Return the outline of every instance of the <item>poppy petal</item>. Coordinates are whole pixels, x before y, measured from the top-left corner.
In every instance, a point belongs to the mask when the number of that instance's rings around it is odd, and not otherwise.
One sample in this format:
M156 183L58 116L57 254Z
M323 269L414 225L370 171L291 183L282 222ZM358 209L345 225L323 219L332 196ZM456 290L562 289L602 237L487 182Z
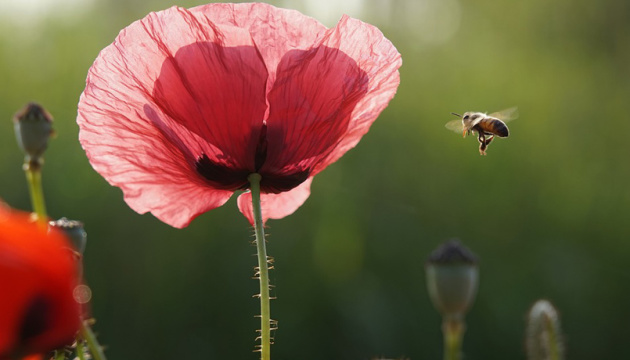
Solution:
M261 194L261 208L263 220L263 225L269 219L281 219L295 212L308 198L310 194L310 188L313 178L311 177L289 191L277 194ZM240 194L237 201L238 207L241 212L248 220L253 227L254 221L252 206L252 197L250 191Z
M148 123L132 123L125 115L103 107L103 104L92 104L88 98L80 107L78 121L83 126L80 135L80 141L92 165L110 184L121 188L126 202L132 209L141 214L151 212L158 218L169 225L180 228L187 226L193 218L204 212L223 205L231 196L231 191L217 190L204 185L202 181L188 163L189 160L176 145L166 139L162 132ZM101 91L88 86L84 94L95 96ZM107 126L99 126L99 122L92 122L92 119L107 119ZM138 119L143 115L137 114Z
M401 63L399 53L377 28L359 21L344 16L336 27L327 31L317 46L309 50L292 50L287 53L279 64L277 78L269 95L270 112L268 120L268 156L270 160L263 169L274 174L310 170L312 176L337 159L350 148L354 146L394 95L399 81L398 68Z
M268 95L270 106L267 124L269 160L261 172L267 171L274 174L303 171L311 168L330 153L347 131L355 105L367 91L368 77L357 65L356 61L338 49L325 46L319 46L309 50L293 50L288 52L279 65L276 82Z
M295 10L278 8L264 3L244 3L238 4L222 3L204 5L189 9L193 13L200 13L207 17L216 24L236 26L246 30L250 33L255 44L268 69L269 74L268 91L271 87L275 79L276 69L282 58L289 50L300 49L305 50L310 48L327 29L324 25L318 21Z
M323 45L341 50L354 59L361 70L365 72L369 81L366 94L357 103L353 110L351 119L345 134L330 154L314 168L312 174L316 174L335 161L358 143L363 135L367 133L371 125L386 107L395 94L400 83L400 75L398 70L402 64L401 55L390 41L375 27L344 15L335 28L330 29Z
M196 161L203 156L227 169L254 169L255 152L266 108L264 93L267 75L263 62L256 50L248 32L231 26L216 26L203 16L196 16L186 9L174 8L151 14L121 31L115 42L101 52L89 72L85 91L81 96L77 121L81 129L79 139L92 165L109 183L122 189L129 207L140 213L151 212L163 221L175 227L185 227L196 215L222 205L232 193L221 187L213 188L213 183L197 172Z
M0 300L0 359L12 358L18 354L22 355L49 351L72 342L79 327L80 308L74 299L72 292L78 282L76 264L69 251L71 246L62 234L54 230L48 231L30 221L28 214L15 212L5 208L0 203L0 288L5 289Z

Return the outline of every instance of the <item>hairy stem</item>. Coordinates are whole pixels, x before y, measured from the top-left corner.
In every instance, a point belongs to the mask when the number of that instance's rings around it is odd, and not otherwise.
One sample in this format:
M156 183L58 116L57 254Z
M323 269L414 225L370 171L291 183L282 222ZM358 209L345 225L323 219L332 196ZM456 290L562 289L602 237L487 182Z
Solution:
M65 360L66 358L64 349L59 349L54 352L54 360Z
M257 273L260 285L260 306L261 310L260 349L262 360L270 360L271 330L269 280L269 264L266 250L266 246L260 198L260 184L261 176L257 173L253 173L248 178L251 190L254 219L258 264Z
M81 323L80 335L87 343L88 348L92 357L92 359L97 360L106 360L104 353L102 348L98 342L94 333L89 325L87 320L83 320Z
M79 360L86 360L84 349L84 344L82 340L81 339L77 339L76 353Z

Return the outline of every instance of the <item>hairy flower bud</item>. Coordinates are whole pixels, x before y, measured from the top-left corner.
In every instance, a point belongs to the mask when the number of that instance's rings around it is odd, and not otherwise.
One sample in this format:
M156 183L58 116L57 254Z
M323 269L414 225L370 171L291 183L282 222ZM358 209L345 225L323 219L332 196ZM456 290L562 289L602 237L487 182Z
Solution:
M478 276L477 259L473 253L455 240L451 240L442 245L431 254L426 264L427 287L433 304L444 317L462 318L471 306L476 295L478 284Z
M560 360L564 358L564 352L559 318L556 310L550 302L546 300L538 300L532 307L528 313L526 337L527 360Z
M29 103L21 110L15 114L13 119L16 136L19 146L25 154L25 162L26 166L38 166L42 164L42 157L48 145L48 140L54 133L52 126L52 116L42 107L35 103Z

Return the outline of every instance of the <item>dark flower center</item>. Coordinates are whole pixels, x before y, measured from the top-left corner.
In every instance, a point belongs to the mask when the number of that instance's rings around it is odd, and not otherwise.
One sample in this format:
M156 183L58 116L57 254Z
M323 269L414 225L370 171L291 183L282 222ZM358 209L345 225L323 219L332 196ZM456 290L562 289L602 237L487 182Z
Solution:
M261 191L265 193L279 193L288 191L296 187L306 180L310 174L310 169L284 173L275 173L267 171L261 171L267 157L267 125L263 124L256 149L255 158L255 171L261 174ZM247 179L252 172L246 169L237 169L227 164L211 160L206 154L202 153L196 160L194 169L214 187L219 189L232 191L249 189L249 183Z
M203 154L197 158L195 165L196 171L210 183L214 188L232 191L249 189L249 184L247 178L251 172L246 170L237 170L224 164L218 163L208 158L207 154ZM261 191L264 193L279 193L288 191L296 187L306 180L310 174L310 170L305 170L284 174L277 174L261 172Z
M25 312L19 331L18 337L20 342L24 343L46 331L49 325L49 317L51 309L48 301L42 296L37 296L31 300L31 302Z
M195 165L195 170L209 182L212 187L223 190L235 191L247 189L249 185L247 178L251 171L242 170L238 170L223 163L216 162L212 160L203 152L196 160Z

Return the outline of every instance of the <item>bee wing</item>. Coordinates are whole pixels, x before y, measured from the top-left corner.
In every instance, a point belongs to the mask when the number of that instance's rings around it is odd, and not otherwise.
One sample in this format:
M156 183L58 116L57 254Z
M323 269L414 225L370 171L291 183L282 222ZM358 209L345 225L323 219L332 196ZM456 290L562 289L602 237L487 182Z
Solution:
M505 122L516 119L518 116L518 108L516 107L512 107L507 109L489 114L490 117L493 117L501 120Z
M460 119L456 119L456 120L449 121L449 122L445 124L445 127L450 130L455 132L460 133L463 131L463 125L461 120Z

